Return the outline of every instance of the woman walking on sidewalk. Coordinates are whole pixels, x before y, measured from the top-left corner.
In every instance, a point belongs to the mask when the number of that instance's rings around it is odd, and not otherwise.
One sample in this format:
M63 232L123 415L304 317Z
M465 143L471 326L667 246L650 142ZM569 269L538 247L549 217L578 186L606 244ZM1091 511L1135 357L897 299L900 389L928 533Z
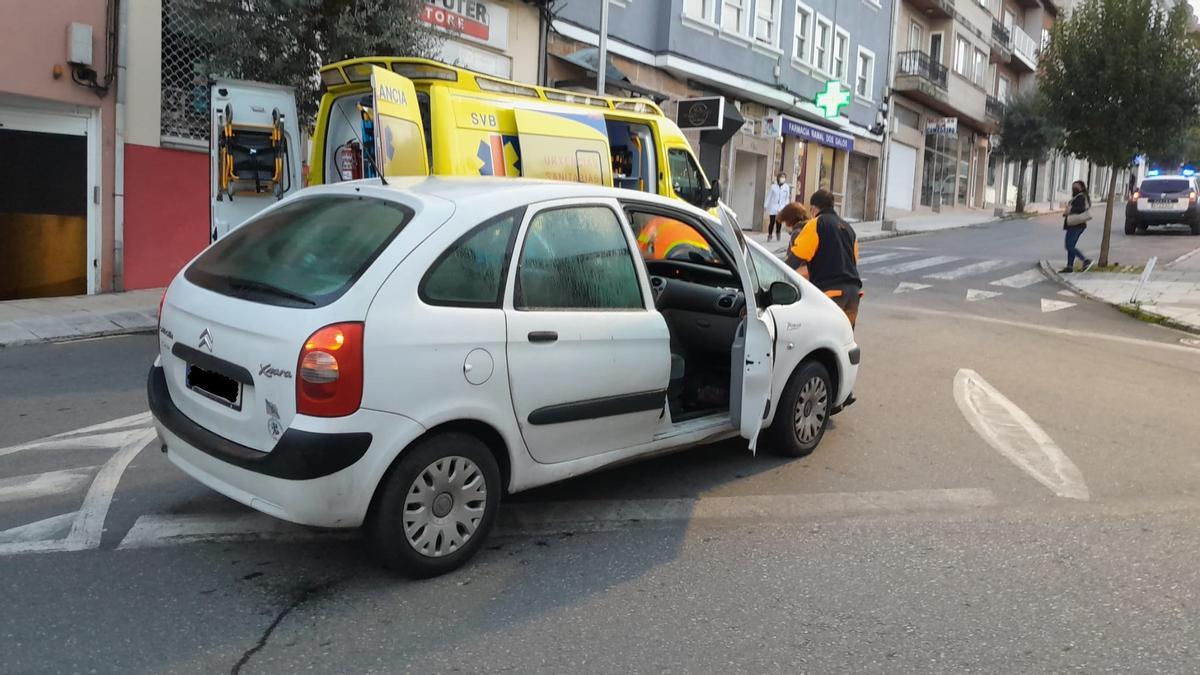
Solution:
M767 240L770 241L772 236L778 241L780 237L781 226L777 217L780 211L790 200L790 187L787 182L786 174L779 173L776 180L776 184L771 186L764 202L764 208L769 217L768 234Z
M1064 212L1065 247L1067 254L1067 265L1059 273L1073 273L1075 269L1075 262L1077 257L1081 262L1085 272L1091 269L1094 263L1078 249L1077 245L1086 228L1086 224L1090 217L1089 211L1091 204L1086 185L1083 181L1075 181L1072 185L1072 198Z

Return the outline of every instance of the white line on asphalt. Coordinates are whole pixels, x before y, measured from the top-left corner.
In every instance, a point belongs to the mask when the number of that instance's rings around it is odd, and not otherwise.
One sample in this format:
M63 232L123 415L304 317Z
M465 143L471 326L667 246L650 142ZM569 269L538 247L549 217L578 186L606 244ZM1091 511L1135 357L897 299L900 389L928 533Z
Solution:
M1066 329L976 315L906 306L902 309L896 309L907 314L921 314L948 318L958 320L966 320L1025 329L1066 337L1087 338L1149 348L1157 348L1200 356L1200 350L1182 345L1079 330Z
M960 368L954 380L954 397L961 412L978 434L996 450L1060 497L1083 500L1089 500L1089 491L1078 468L1035 421L974 371Z
M1021 289L1046 280L1045 276L1037 269L1033 269L991 282L991 285Z
M794 520L819 516L940 510L960 510L992 506L998 503L992 492L986 489L930 489L884 492L798 494L755 496L620 500L585 500L566 502L504 504L499 513L496 536L563 531L582 527L592 531L624 527L636 522L716 520ZM299 541L354 536L352 531L306 528L257 513L224 515L145 515L138 519L117 548L124 549L166 546L195 542L243 540Z
M104 431L89 435L54 436L23 444L4 448L0 448L0 457L19 452L36 449L43 450L68 449L73 450L110 450L122 446L132 438L145 433L147 427L143 426L126 430L114 431Z
M56 434L48 438L60 438L117 429L122 429L128 427L144 427L149 426L152 422L151 415L148 411L82 428Z
M858 261L858 266L867 266L888 260L911 255L913 254L907 250L903 252L897 252L881 253L861 256Z
M904 293L912 291L921 290L932 287L930 284L924 284L908 282L900 282L897 287L892 293L897 294Z
M1019 264L1017 261L995 259L991 259L967 265L946 271L926 275L926 278L942 280L955 280L984 273Z
M1057 295L1067 297L1078 297L1077 294L1072 291L1066 289L1058 291Z
M126 468L136 455L155 438L157 432L152 429L142 431L132 438L111 458L103 466L88 491L78 515L67 538L68 542L79 546L80 550L99 547L104 523L113 495Z
M935 256L912 261L906 262L871 270L872 275L895 275L944 264L962 259L954 256Z
M87 481L91 474L98 466L89 466L0 479L0 503L20 500L31 499L72 491Z
M1074 303L1043 298L1041 300L1041 311L1044 313L1057 311L1076 306L1076 304Z
M965 297L966 301L973 302L993 298L1002 295L1002 293L975 289L967 289Z
M73 511L30 523L0 531L0 554L4 553L1 545L44 541L67 531L74 519L77 513Z

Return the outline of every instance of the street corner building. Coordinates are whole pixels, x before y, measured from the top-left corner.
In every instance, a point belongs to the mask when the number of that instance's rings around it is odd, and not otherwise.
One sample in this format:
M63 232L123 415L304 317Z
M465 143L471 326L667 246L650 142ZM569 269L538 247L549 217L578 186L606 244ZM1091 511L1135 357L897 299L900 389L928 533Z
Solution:
M805 200L819 188L832 190L840 210L851 220L876 218L882 181L884 98L888 89L887 67L892 10L892 0L726 0L619 0L611 2L606 45L605 90L614 95L650 96L678 123L698 153L707 177L720 180L724 200L735 210L744 229L765 229L764 196L777 173L785 173L792 184L792 195ZM549 38L546 85L596 89L601 3L588 0L571 0L558 4Z

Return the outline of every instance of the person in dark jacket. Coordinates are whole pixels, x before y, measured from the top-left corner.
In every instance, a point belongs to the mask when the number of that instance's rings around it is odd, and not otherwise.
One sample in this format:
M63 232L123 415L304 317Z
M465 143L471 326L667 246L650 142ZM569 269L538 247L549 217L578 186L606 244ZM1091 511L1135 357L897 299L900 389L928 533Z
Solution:
M1065 246L1067 254L1067 266L1059 271L1062 273L1073 273L1075 269L1075 261L1077 257L1081 261L1085 272L1093 268L1094 262L1081 252L1078 248L1078 242L1086 229L1086 222L1073 222L1072 215L1088 214L1091 204L1086 185L1083 181L1075 181L1072 185L1072 198L1064 211Z
M815 192L810 199L810 204L817 215L795 231L788 246L788 264L801 273L843 309L853 327L856 323L859 305L862 292L862 282L857 269L858 247L855 231L834 211L834 199L831 192L822 189Z

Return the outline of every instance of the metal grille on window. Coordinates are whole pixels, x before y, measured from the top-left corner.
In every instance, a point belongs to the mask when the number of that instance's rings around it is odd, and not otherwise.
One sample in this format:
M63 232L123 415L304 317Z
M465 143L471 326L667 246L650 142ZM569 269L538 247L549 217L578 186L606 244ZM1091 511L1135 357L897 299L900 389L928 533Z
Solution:
M205 22L195 7L196 0L162 0L161 126L161 136L164 141L207 147L210 131L209 94L207 61L211 52L210 45L219 38L220 32L216 22Z

